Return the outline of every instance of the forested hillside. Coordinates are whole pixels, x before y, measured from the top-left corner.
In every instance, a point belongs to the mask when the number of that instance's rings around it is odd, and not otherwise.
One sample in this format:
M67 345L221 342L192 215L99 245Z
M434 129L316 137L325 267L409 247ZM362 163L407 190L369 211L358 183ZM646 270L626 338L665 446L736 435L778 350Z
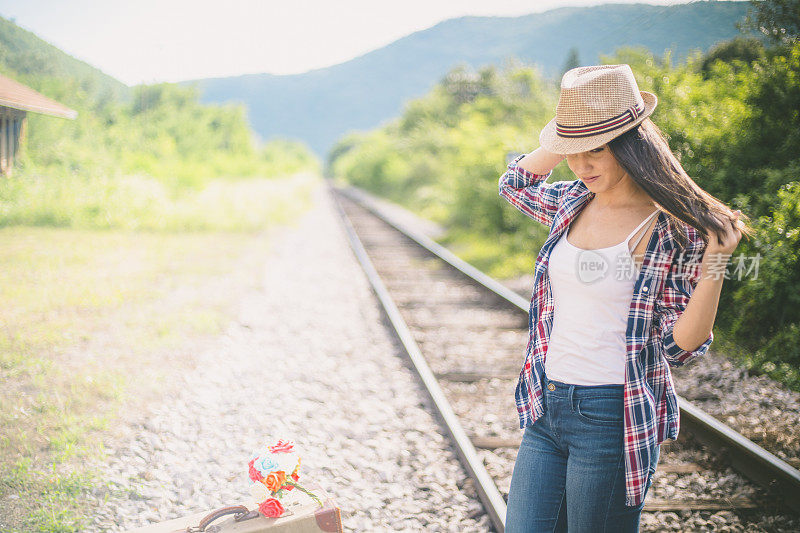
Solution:
M756 236L736 250L748 258L759 257L757 272L726 281L715 329L719 347L741 358L754 371L767 372L800 390L800 180L800 48L795 34L775 31L776 41L765 47L757 40L739 38L721 43L706 54L694 53L682 62L674 62L669 52L658 56L643 48L621 48L601 59L604 64L630 63L641 89L657 93L659 102L652 119L665 133L687 172L705 189L751 216L756 226ZM454 68L428 95L408 103L401 117L374 131L347 135L329 152L328 171L331 175L389 198L449 228L445 242L469 261L497 276L512 276L529 272L548 229L528 220L498 197L497 182L505 170L507 154L529 152L537 147L539 131L553 115L558 93L538 70L520 65L502 68L488 67L475 71ZM564 162L555 169L553 180L576 179ZM781 18L759 22L767 28L792 28Z
M52 90L59 94L50 97L61 99L68 105L75 105L83 98L88 97L98 105L114 100L129 100L132 92L129 87L94 67L67 54L43 40L31 32L19 27L12 21L0 17L0 73L12 73L18 81L47 94Z

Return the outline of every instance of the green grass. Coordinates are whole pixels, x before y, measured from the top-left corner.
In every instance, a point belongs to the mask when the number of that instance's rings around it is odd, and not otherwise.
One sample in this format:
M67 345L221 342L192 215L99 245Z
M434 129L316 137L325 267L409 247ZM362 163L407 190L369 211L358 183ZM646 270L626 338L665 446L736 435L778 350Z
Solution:
M293 209L292 203L269 201L284 192L286 180L270 178L218 178L207 180L197 187L174 187L161 180L145 175L124 175L120 176L59 174L55 175L21 174L5 180L0 190L0 226L34 226L103 229L123 229L137 231L255 231L285 217L284 211Z
M93 473L59 472L59 464L54 462L48 470L34 468L31 459L22 459L14 464L6 465L0 475L0 487L13 492L20 498L29 498L40 503L17 520L12 530L17 531L62 532L78 532L85 523L86 508L80 497L97 484L98 480Z
M191 349L219 334L233 315L238 296L258 283L260 269L269 250L270 231L294 220L310 206L310 191L319 184L318 178L296 176L291 179L260 179L213 181L200 191L180 193L177 197L161 196L164 205L124 211L124 197L111 196L103 214L87 215L86 207L103 197L97 190L85 192L92 201L82 201L80 192L61 187L58 194L30 187L2 197L14 196L14 203L4 203L0 236L4 251L0 256L0 513L0 531L80 531L92 513L85 494L103 478L85 464L101 448L101 436L111 433L119 410L159 396L172 368L182 368L191 363ZM38 223L45 220L60 220L58 227ZM74 202L60 212L59 201ZM41 215L50 210L56 211L50 219Z

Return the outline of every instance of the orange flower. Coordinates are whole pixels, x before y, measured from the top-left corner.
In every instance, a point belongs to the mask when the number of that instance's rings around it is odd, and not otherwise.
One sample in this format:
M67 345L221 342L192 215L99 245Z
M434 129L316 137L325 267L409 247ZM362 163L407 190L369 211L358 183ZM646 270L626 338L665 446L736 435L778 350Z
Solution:
M286 480L286 476L284 471L276 471L271 473L265 478L263 482L269 491L273 492L279 490Z

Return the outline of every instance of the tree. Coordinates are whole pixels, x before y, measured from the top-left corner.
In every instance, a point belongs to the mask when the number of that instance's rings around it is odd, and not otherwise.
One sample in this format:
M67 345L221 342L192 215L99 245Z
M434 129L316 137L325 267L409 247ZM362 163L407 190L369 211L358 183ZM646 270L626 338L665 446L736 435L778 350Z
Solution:
M706 78L710 72L710 68L714 61L720 60L729 63L735 60L739 60L749 64L758 59L764 56L764 46L757 38L738 36L731 40L724 41L715 45L706 53L700 66L700 70Z
M459 105L465 103L472 102L481 91L481 80L479 75L473 71L469 65L462 62L457 65L450 70L441 81L447 93L451 95L454 101Z
M581 65L577 48L573 46L570 48L561 73L561 76L569 70L576 67L581 66Z
M797 40L800 35L800 0L751 0L752 6L742 23L737 23L737 27L742 31L755 30L767 36L777 44L786 44Z

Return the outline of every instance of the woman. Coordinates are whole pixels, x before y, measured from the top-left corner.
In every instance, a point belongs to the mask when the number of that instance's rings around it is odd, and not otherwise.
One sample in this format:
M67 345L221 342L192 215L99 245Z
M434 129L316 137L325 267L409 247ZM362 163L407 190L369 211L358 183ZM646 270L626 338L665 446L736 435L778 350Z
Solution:
M629 64L577 67L564 74L555 118L541 131L539 149L514 159L500 180L500 194L525 214L551 228L536 261L528 347L515 394L523 436L513 472L508 502L506 532L614 532L637 531L645 497L658 461L661 441L677 438L679 428L677 399L669 370L705 353L713 339L712 330L727 262L744 233L750 234L744 217L704 191L685 173L657 126L648 118L658 102L654 94L639 90ZM563 157L578 179L549 184L545 181Z

